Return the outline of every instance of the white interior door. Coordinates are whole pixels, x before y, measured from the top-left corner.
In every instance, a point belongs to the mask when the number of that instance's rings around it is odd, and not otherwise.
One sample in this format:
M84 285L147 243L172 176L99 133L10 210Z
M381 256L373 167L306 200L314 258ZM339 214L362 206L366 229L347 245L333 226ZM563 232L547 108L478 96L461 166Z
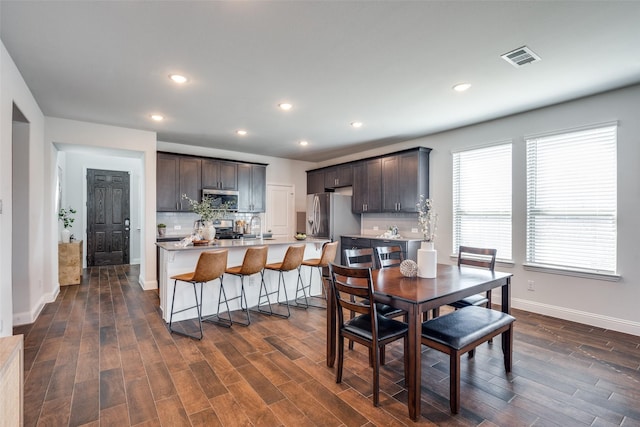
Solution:
M295 210L294 203L295 197L293 185L267 184L267 196L266 223L265 232L271 230L274 237L292 237L295 233Z

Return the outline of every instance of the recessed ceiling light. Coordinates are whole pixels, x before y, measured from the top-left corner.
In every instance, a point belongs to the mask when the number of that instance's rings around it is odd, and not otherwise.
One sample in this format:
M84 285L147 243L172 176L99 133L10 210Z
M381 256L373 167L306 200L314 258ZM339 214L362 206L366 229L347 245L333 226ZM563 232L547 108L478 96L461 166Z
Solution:
M299 145L304 146L308 145L308 141L304 140L300 140L302 141L299 141Z
M277 105L279 108L286 111L291 109L292 108L292 104L288 103L281 103Z
M360 122L355 121L357 122L352 122L350 125L355 128L359 128L363 126L363 124L364 123Z
M188 79L185 76L177 74L171 74L170 73L169 78L176 83L181 84L186 83Z
M159 114L153 114L150 116L152 120L159 122L164 120L164 116L163 116Z
M236 134L242 136L247 135L247 132L248 131L240 129L242 130L238 130L237 129Z
M458 92L463 92L467 90L471 87L471 84L467 83L463 83L459 84L455 84L457 85L453 86L453 90L457 91Z

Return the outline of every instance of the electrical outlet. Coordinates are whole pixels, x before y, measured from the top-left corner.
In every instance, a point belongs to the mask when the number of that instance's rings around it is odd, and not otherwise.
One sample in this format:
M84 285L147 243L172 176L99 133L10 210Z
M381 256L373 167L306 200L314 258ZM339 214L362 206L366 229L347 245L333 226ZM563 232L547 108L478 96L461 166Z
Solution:
M418 233L418 228L411 228L411 232L414 233Z
M529 280L528 283L528 291L535 291L534 284L536 283L532 280Z
M181 230L181 225L174 225L174 230Z
M380 230L379 229L379 227L377 226L373 226L373 230L376 231Z

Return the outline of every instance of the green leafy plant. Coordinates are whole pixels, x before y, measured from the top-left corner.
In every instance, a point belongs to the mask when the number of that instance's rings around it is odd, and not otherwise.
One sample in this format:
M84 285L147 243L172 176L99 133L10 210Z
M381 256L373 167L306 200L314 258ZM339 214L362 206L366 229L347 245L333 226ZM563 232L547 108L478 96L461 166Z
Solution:
M203 197L203 201L199 202L190 198L186 194L182 194L182 198L186 200L190 203L192 211L200 216L202 221L213 221L219 219L225 218L228 213L228 203L223 203L218 209L214 208L209 197L205 196Z
M62 208L59 210L58 217L59 220L63 221L63 226L65 229L71 227L74 221L74 219L72 215L77 213L77 211L70 207L68 209Z
M156 225L158 226L156 227L161 228L166 228L166 224L162 223L160 223Z

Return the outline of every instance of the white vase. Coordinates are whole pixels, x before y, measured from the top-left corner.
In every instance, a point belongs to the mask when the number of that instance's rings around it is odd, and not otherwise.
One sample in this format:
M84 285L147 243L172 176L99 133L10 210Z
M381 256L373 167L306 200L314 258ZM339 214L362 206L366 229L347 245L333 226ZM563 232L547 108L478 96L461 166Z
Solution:
M212 221L204 221L204 222L200 230L201 235L202 239L211 241L215 239L216 230L214 226Z
M432 241L423 241L420 248L417 252L418 276L422 278L435 278L437 275L437 251L434 249L434 245Z
M71 231L67 228L63 228L63 229L61 232L61 239L62 243L70 243L70 241Z

